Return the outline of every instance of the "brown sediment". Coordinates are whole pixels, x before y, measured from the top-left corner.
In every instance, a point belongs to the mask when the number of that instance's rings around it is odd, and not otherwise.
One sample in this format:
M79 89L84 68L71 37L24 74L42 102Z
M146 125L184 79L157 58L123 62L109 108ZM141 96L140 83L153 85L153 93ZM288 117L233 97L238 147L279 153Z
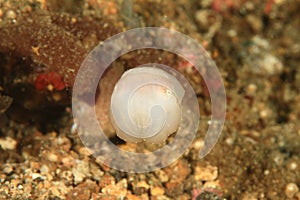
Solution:
M90 19L84 18L72 17L67 14L51 14L44 11L36 11L28 13L23 13L15 19L15 22L2 22L0 29L0 48L1 52L9 53L19 57L30 57L35 64L45 67L44 71L55 71L65 78L64 80L68 86L72 86L77 72L82 61L90 50L101 41L105 39L109 36L117 33L117 27L109 27L110 22L104 22L100 20L96 23ZM105 26L109 26L106 30Z

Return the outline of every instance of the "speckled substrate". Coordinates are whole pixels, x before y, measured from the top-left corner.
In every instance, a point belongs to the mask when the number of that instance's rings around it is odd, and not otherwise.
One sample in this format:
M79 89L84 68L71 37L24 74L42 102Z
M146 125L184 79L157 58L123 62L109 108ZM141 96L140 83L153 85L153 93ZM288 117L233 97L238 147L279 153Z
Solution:
M0 199L150 199L154 200L175 199L235 199L250 200L254 199L293 200L300 200L300 89L300 39L299 35L300 19L300 0L260 1L215 0L193 1L180 1L138 0L134 1L134 14L131 23L121 17L128 12L116 1L92 0L64 1L48 0L26 0L22 1L0 0L0 95L6 95L13 98L13 103L0 118ZM73 121L70 106L70 93L76 72L84 56L99 42L110 36L134 26L158 26L176 29L194 38L202 44L216 62L222 75L227 93L228 106L225 126L219 141L211 153L202 160L197 159L198 151L202 144L210 108L207 98L206 90L197 88L202 83L199 77L194 77L190 67L173 55L154 52L151 57L144 52L128 55L118 60L116 64L131 68L145 59L156 59L172 65L188 76L198 95L203 117L198 136L189 150L178 160L170 166L150 173L138 174L123 173L106 167L93 158L82 144L76 132L72 129ZM54 85L47 87L45 91L38 91L35 84L36 76L52 71L60 75L66 83L66 88L62 91L56 91ZM122 143L119 148L142 151L153 147ZM107 113L98 113L99 118L107 119ZM104 89L112 86L103 84ZM6 109L6 105L2 102L2 107ZM107 77L115 75L107 73Z

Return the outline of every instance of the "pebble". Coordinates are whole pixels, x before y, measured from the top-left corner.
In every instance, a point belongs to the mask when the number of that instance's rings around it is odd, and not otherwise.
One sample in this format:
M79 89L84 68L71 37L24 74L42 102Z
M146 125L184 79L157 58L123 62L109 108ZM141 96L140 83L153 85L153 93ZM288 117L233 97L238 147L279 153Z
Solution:
M204 140L202 139L198 139L194 142L193 147L195 150L199 150L203 148L204 146Z
M214 166L209 165L204 167L200 166L196 166L195 168L194 177L195 175L195 180L204 181L215 181L218 176L218 168Z
M258 61L259 67L260 67L266 71L267 73L271 75L281 73L283 69L283 65L280 60L276 57L270 54L264 54L259 63Z
M257 195L258 197L257 193L247 193L243 194L243 195L241 199L242 200L258 200L258 199Z
M112 195L113 194L118 199L122 199L126 197L127 193L127 180L125 179L120 180L117 184L115 184L109 185L103 188L102 188L101 192L108 195Z
M21 185L18 185L18 189L21 190L23 190L23 185L19 184Z
M255 95L257 91L257 85L253 83L251 83L247 86L246 91L248 95Z
M74 157L68 155L68 156L65 157L61 159L61 163L62 162L64 166L69 167L73 166L75 162L75 161Z
M60 176L62 180L65 180L65 183L68 184L73 184L73 175L71 171L69 170L67 170L62 172L61 171Z
M297 162L293 161L289 163L288 166L289 169L294 171L295 170L299 167L298 166Z
M92 154L90 150L87 150L89 149L85 147L81 147L79 150L80 155L90 156Z
M50 152L46 155L48 160L52 162L57 162L58 160L58 156L55 154L51 152Z
M203 26L205 27L209 26L209 22L208 17L209 13L213 13L212 12L211 10L200 10L195 13L195 17L196 21L200 24L199 25L203 27Z
M147 193L150 187L149 184L145 181L140 181L138 182L133 182L132 185L133 192L138 195L140 195L144 193Z
M247 50L245 58L245 62L249 71L260 75L267 76L279 74L283 71L283 63L276 56L272 54L272 48L268 40L265 39L258 36L254 36L251 40L251 44Z
M155 171L155 173L159 180L163 183L167 182L169 179L169 178L166 172L162 170L159 170Z
M293 198L294 196L299 190L298 186L294 183L289 183L286 185L285 192L286 196L289 198Z
M204 10L200 10L196 11L195 15L195 19L198 24L198 26L200 30L205 32L205 33L204 37L209 40L213 37L220 28L222 23L222 18L217 13L212 11L209 9L202 9Z
M254 31L257 33L262 31L263 25L262 20L256 16L254 15L247 15L246 20Z
M69 139L66 137L58 137L57 141L59 146L67 152L69 151L72 145L70 139Z
M76 184L76 185L82 182L86 177L90 176L89 167L89 163L85 161L81 160L76 160L76 167L72 168L72 172L74 176L74 184Z
M264 109L260 111L259 114L262 119L264 119L268 117L269 115L270 117L271 112L270 114L270 110L266 109Z
M146 200L150 199L147 197L143 198L142 196L138 196L131 194L127 194L126 199L133 200Z
M230 146L234 144L234 139L231 137L229 137L225 139L225 143L228 145L230 145Z
M31 176L33 180L40 178L44 177L40 174L38 173L32 173Z
M217 181L206 181L203 186L203 188L221 188L221 186L219 180L215 180Z
M115 181L114 177L109 174L105 173L107 174L103 174L105 175L100 179L99 184L99 185L101 188L105 188L107 186L111 185L115 185L116 181Z
M151 187L150 192L152 196L164 195L165 191L164 192L164 188L160 187Z
M31 161L30 164L30 168L34 170L32 171L36 171L40 169L40 167L41 167L39 162Z
M17 145L17 141L10 137L5 137L7 138L0 138L0 145L3 150L13 150L15 149Z
M91 198L91 193L99 193L99 188L96 183L90 180L86 180L86 181L80 184L75 188L69 191L66 197L68 197L65 199L69 200L78 199L83 200L96 199L100 199L98 198Z
M264 175L266 175L266 176L270 174L270 171L268 170L264 170Z
M56 196L61 198L61 199L71 190L62 182L58 181L54 181L50 183L51 187L50 186L49 191L50 195L51 193L56 195Z
M255 6L253 2L249 1L245 2L244 5L245 9L249 11L253 11L255 8Z
M200 4L202 8L209 8L211 5L213 1L214 0L201 0L203 1L199 1L199 5Z
M182 182L178 182L170 181L165 184L166 190L166 195L167 195L174 198L183 193L184 189L184 186Z
M179 183L183 182L186 178L191 172L190 166L188 162L185 160L176 160L178 161L163 170L168 174L169 179L170 178L169 182L172 182Z
M44 175L49 173L49 167L47 165L43 164L40 168L41 175L42 173Z
M101 181L99 180L103 177L104 173L104 172L100 170L100 168L96 165L92 163L90 165L90 171L94 180Z
M15 11L11 10L8 10L5 15L7 17L5 18L12 19L16 19L17 16Z
M231 29L227 31L227 35L230 37L236 37L237 35L237 34L236 30L232 29Z
M3 172L6 174L11 174L9 173L13 172L13 166L9 164L6 164L3 169Z

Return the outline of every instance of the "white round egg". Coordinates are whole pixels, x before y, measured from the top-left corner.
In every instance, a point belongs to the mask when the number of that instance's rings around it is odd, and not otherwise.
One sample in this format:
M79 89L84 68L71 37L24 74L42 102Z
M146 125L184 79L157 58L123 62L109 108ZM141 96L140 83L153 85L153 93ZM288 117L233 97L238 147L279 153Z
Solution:
M169 135L175 132L179 127L181 120L181 103L185 92L184 89L178 80L172 75L162 69L151 67L141 67L137 68L134 68L125 72L115 86L111 99L110 115L112 123L116 130L117 136L128 142L139 142L144 141L154 143L162 143L167 139Z

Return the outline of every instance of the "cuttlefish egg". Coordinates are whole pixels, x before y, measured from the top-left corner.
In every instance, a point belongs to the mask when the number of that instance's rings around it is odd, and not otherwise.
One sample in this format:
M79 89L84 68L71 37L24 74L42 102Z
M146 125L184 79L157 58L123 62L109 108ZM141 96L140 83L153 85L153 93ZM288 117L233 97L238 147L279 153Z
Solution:
M162 143L167 139L169 135L175 132L179 127L181 120L181 104L184 94L184 89L178 80L172 75L162 69L151 67L141 67L137 68L134 68L125 72L115 86L112 95L111 99L110 116L112 123L116 130L116 134L122 139L128 142L139 142L144 141L154 143Z

